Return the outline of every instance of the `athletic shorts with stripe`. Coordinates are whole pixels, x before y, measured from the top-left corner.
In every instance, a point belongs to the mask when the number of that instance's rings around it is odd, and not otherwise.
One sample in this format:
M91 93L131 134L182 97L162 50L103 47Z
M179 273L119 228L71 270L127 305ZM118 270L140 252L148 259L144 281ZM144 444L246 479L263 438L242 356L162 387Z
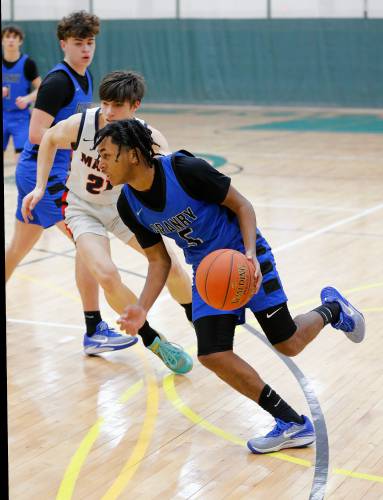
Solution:
M33 218L29 223L39 225L46 229L63 220L63 214L62 210L63 202L63 197L66 191L65 183L66 181L66 173L50 175L48 181L46 191L43 197L32 212ZM16 219L23 222L21 209L23 198L35 188L36 182L36 162L31 162L23 161L18 164L15 175L18 194L16 214ZM65 168L63 165L62 171L65 172Z

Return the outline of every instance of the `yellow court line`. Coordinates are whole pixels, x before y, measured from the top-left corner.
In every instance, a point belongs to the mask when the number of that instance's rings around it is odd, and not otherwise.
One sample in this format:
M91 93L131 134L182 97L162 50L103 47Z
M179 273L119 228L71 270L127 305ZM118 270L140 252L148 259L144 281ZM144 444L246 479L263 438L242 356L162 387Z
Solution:
M377 283L372 283L348 289L344 291L345 295L356 292L367 290L373 288L378 288L383 286L383 282L375 282ZM305 306L314 304L318 303L319 299L310 299L299 303L291 305L291 309L298 309ZM377 308L380 312L383 308Z
M148 447L153 433L159 405L159 392L156 379L153 374L153 369L150 368L151 373L146 376L147 386L147 402L146 413L139 437L129 459L125 464L113 484L102 498L102 500L115 500L121 494L136 471L145 455L146 451ZM140 354L144 360L147 373L148 371L148 363L145 354L141 347Z
M139 438L129 460L126 463L116 480L103 498L108 500L116 498L122 492L140 464L140 462L144 456L154 429L155 418L158 412L159 397L159 393L156 380L153 376L147 376L148 391L147 392L147 408L144 421ZM55 286L44 280L34 278L20 273L16 273L19 278L36 283L46 288L51 289L58 293L71 299L82 302L76 295L66 292L61 288ZM99 432L100 422L91 428L92 433L86 442L84 448L88 446L89 450L82 460L84 461L93 443L97 437ZM70 486L68 481L60 491L73 491L74 485ZM140 350L146 369L148 369L148 364L144 353ZM63 476L76 479L80 469L78 469L77 475L73 473ZM77 461L73 467L81 466L83 462ZM126 394L121 397L123 401L128 395ZM77 457L82 457L81 452ZM65 499L71 497L61 497Z
M79 447L66 470L57 495L55 500L68 500L72 498L74 488L82 466L91 450L92 446L99 436L100 430L104 422L104 418L99 418L96 423L91 428L81 443Z
M70 292L67 292L61 288L54 285L47 281L40 278L35 278L32 276L26 275L17 271L14 276L22 280L27 281L38 284L44 288L49 289L63 296L73 300L81 303L81 298L80 300L79 294L75 294ZM105 318L110 323L115 322L115 319ZM117 317L117 312L116 315Z
M105 423L105 418L101 416L88 432L82 441L78 449L73 456L66 470L57 495L55 500L68 500L72 498L74 488L81 469L86 459L89 454L94 443L97 439L101 430L102 425ZM119 398L118 403L125 403L142 389L143 385L142 379L126 390L127 391Z
M78 295L67 292L61 288L54 285L53 285L47 281L40 278L35 278L31 276L23 274L18 271L17 271L14 276L23 280L39 284L39 285L43 285L45 288L50 289L54 291L59 293L59 294L76 301L77 302L81 302L81 301Z
M347 469L334 469L331 471L335 474L343 475L355 478L363 479L375 482L379 482L383 483L383 476L374 475L346 470Z
M170 374L163 379L163 384L164 390L168 398L175 408L195 424L220 437L235 444L242 446L246 446L246 442L234 435L212 424L196 413L187 406L178 395L174 382L174 374ZM373 475L336 468L331 471L335 474L344 475L350 477L363 479L375 482L383 482L383 476ZM268 455L279 459L285 461L306 467L310 467L313 465L310 461L301 459L279 452L268 454Z
M142 379L141 379L123 393L118 400L118 402L122 404L125 403L142 389L144 383Z
M163 384L164 390L168 398L175 408L195 424L199 425L208 431L228 441L241 446L246 446L246 442L234 435L225 431L218 427L212 424L196 413L181 400L176 391L174 383L174 374L170 374L163 378ZM304 460L281 453L277 452L272 454L273 456L289 462L309 467L313 464L310 461Z
M116 498L123 490L135 472L146 451L154 426L153 421L158 411L158 402L159 396L157 386L152 377L147 377L148 389L147 410L143 427L133 453L115 482L102 499L108 500ZM188 408L177 395L174 385L174 375L170 374L164 380L164 389L169 399L177 409L193 422L222 437L244 447L245 442L208 422ZM78 451L78 463L85 459L100 430L103 420L99 419L90 430L87 436L82 442ZM17 272L16 277L42 285L78 302L81 301L78 297L42 280ZM374 475L356 472L343 469L333 469L332 473L377 482L383 482L383 476ZM311 462L293 457L283 453L277 452L270 455L280 459L308 467L312 466ZM383 286L383 281L349 289L344 293L349 293ZM291 306L292 310L317 302L317 298ZM66 478L77 479L76 470L69 471L70 465L64 476L63 483ZM383 311L382 307L365 309L365 311ZM246 323L251 325L257 324L254 320ZM58 495L62 492L62 482ZM63 496L59 500L71 497ZM89 451L84 455L88 446Z

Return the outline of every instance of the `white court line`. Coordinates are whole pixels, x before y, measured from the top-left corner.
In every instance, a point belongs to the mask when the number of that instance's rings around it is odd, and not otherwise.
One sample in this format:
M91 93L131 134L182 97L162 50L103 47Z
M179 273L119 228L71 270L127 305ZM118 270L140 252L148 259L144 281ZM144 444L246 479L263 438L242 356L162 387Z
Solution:
M360 155L350 156L340 156L318 155L313 155L309 156L300 154L272 153L255 153L251 158L276 158L284 160L296 159L297 160L317 160L321 161L326 160L353 161L360 161ZM366 157L363 157L364 161L371 161L380 163L382 160L381 156L373 154Z
M296 245L320 235L325 233L335 228L353 221L363 217L370 214L383 208L383 203L365 210L360 213L324 227L320 229L310 233L297 239L280 246L272 250L273 254L279 253L281 251Z
M252 203L253 207L262 208L272 208L272 209L276 208L287 209L285 208L291 209L316 210L330 212L346 212L357 213L359 209L337 207L314 205L306 206L308 205L288 204L272 204Z
M324 227L318 230L285 244L278 247L272 250L274 254L313 238L324 233L329 231L336 227L343 225L363 217L370 214L383 208L383 203L365 210L360 213ZM59 327L60 328L70 328L83 329L83 326L65 324L45 322L40 322L7 318L7 321L15 323L30 324Z
M26 320L21 320L17 319L7 318L7 322L26 324L39 325L56 327L61 328L72 328L84 330L84 326L57 323Z

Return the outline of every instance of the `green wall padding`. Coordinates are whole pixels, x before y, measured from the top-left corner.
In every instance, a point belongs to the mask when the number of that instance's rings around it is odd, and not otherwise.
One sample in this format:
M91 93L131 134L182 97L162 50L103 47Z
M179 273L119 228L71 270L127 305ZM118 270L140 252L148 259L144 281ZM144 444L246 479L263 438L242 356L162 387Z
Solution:
M383 107L383 19L257 20L200 20L102 20L95 60L91 67L96 84L105 73L117 69L134 69L143 73L149 85L145 102L249 104L264 105L311 105L318 106ZM25 50L36 60L42 75L62 57L55 36L56 22L49 21L18 22L26 32Z

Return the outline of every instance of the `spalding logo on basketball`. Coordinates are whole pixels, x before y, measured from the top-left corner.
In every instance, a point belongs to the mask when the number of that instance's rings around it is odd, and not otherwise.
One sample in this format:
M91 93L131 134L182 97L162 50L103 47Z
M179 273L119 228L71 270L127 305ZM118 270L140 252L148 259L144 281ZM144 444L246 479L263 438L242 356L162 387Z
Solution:
M203 258L198 267L196 273L196 286L200 295L205 302L212 307L221 310L233 310L242 307L252 298L255 278L254 276L255 270L252 262L248 260L244 254L232 249L220 249L212 252Z

